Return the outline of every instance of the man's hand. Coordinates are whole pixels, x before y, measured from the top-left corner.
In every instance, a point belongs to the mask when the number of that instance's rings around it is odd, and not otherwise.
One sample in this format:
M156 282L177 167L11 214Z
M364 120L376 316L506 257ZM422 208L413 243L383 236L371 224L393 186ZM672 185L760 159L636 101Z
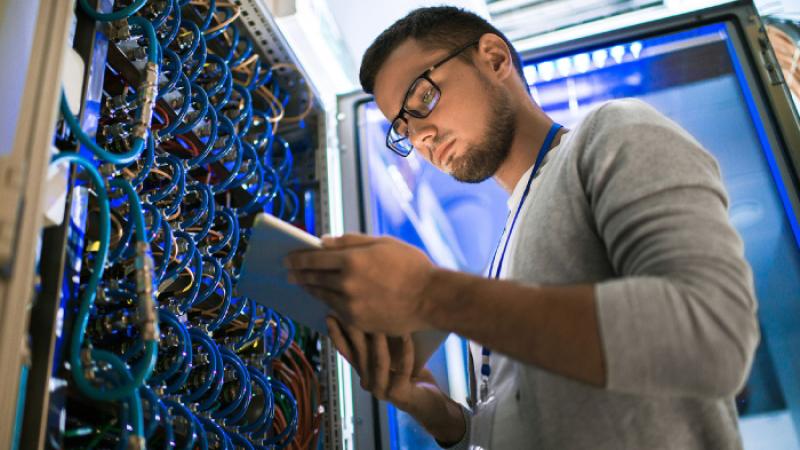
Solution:
M431 373L424 367L417 375L413 374L414 358L414 343L409 335L390 338L381 333L367 334L349 325L343 325L330 316L327 321L330 336L334 345L360 376L362 388L372 393L376 398L390 402L413 417L441 443L454 443L460 441L466 431L466 427L461 408L438 388ZM390 351L390 340L394 340L392 347L394 351Z
M373 237L361 235L346 235L338 238L323 238L323 250L294 252L286 260L286 266L290 270L289 281L298 284L315 296L324 301L346 322L369 332L378 332L394 335L408 334L421 329L430 328L421 313L424 290L431 280L435 268L425 254L416 248L390 237Z

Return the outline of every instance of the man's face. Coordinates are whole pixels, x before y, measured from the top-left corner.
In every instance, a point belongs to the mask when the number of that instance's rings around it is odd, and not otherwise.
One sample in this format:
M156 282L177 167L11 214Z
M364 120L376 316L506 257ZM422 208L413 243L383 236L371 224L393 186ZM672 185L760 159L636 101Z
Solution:
M508 155L515 130L514 116L508 93L501 86L494 84L476 67L459 58L455 58L433 71L429 76L441 89L441 98L432 113L423 120L404 114L409 126L409 138L422 157L460 181L473 183L483 181L493 175ZM409 39L392 52L377 75L374 93L379 108L388 120L394 119L409 87L425 70L448 55L448 50L426 48L413 39ZM474 48L466 51L475 53Z

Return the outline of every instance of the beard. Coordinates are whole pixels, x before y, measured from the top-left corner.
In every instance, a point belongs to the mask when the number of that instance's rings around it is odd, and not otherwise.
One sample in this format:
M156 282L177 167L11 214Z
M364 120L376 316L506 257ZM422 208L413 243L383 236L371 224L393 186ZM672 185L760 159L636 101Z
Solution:
M491 113L485 137L480 143L468 146L462 156L453 159L450 174L456 180L467 183L479 183L484 181L495 174L498 169L508 156L516 129L515 119L508 93L498 88L494 88L492 93L495 100L492 104Z

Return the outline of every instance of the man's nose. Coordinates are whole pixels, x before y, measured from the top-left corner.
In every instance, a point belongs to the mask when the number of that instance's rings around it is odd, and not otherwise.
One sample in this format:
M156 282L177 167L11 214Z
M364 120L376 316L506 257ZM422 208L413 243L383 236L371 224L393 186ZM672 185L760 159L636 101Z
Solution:
M437 128L430 121L423 119L410 118L409 123L409 138L414 147L424 153L424 157L431 158L430 152L437 135Z

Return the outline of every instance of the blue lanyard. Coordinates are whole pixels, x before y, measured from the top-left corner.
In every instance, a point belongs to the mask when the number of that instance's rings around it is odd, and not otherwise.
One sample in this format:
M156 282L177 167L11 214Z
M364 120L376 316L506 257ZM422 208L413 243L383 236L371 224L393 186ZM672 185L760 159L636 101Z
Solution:
M553 123L538 153L537 157L518 205L508 231L496 270L491 275L491 269L494 264L500 245L499 241L489 267L489 278L499 279L508 245L512 235L516 222L531 188L532 182L536 175L558 132L563 127L559 124ZM491 350L484 346L482 352L481 379L482 377L481 394L482 400L486 400L488 393L488 379L491 373L491 367L490 362ZM504 229L503 235L506 234Z

